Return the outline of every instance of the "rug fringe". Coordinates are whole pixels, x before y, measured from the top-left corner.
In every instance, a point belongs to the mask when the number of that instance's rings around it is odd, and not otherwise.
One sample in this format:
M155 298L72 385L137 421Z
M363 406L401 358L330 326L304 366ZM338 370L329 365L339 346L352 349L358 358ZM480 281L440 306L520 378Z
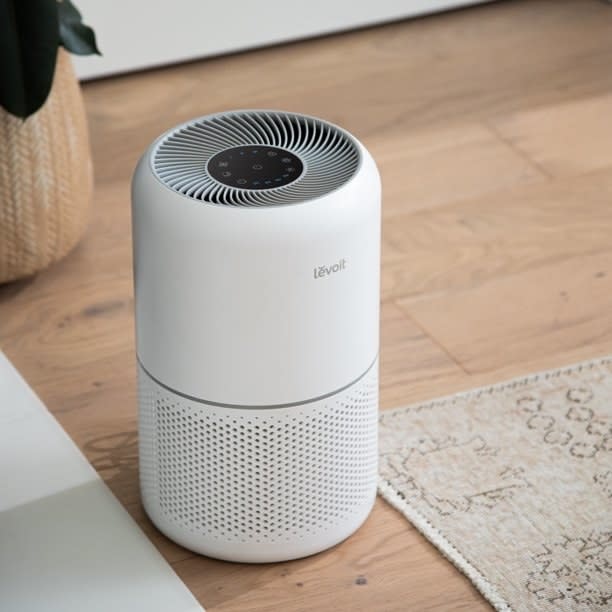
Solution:
M381 478L378 484L379 495L408 519L410 523L443 553L445 557L455 565L460 571L466 575L482 595L500 612L512 612L512 608L497 591L495 587L463 556L451 542L446 538L424 517L407 503L403 497L398 494L390 483Z

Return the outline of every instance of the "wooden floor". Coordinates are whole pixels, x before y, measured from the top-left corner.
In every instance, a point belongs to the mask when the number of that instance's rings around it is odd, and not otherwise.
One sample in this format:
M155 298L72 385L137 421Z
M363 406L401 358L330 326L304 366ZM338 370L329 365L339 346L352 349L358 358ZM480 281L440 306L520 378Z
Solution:
M479 610L489 608L469 582L399 515L379 499L366 525L352 539L325 553L301 561L263 566L230 564L199 557L169 542L144 518L138 495L136 413L129 201L129 180L138 156L158 133L193 116L231 108L279 108L323 116L355 133L372 152L380 165L384 188L382 344L382 409L612 352L612 7L598 0L523 0L497 3L342 35L85 84L84 91L91 131L96 180L94 214L87 236L70 256L33 280L0 287L0 346L29 381L116 494L209 611L432 610Z

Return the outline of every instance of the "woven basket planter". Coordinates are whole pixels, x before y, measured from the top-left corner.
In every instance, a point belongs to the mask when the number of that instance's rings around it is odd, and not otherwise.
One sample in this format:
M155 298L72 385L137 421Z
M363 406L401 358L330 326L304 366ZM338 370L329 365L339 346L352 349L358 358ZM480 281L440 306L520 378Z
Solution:
M92 168L86 119L81 92L68 53L59 48L54 79L49 97L41 109L24 121L9 114L0 108L0 283L32 275L65 255L77 244L86 227L93 186Z

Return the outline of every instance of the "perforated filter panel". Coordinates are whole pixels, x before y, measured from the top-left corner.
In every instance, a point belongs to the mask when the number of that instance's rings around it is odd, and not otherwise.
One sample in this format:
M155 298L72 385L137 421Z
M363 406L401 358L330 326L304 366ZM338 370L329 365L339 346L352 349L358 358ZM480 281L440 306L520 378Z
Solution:
M153 153L152 168L157 177L169 188L191 198L209 203L234 206L269 206L299 203L330 193L350 180L359 167L360 154L356 143L347 133L333 125L318 119L298 114L272 111L234 111L200 118L178 128L161 139ZM287 185L281 175L275 178L281 183L278 187L271 179L269 188L249 189L223 183L213 177L208 168L208 161L223 151L243 146L252 149L252 145L277 147L299 158L303 167L299 177Z
M140 456L141 484L145 508L158 527L185 546L206 554L237 560L260 561L301 556L327 547L346 537L366 518L374 499L377 475L377 368L376 364L363 378L348 389L325 400L292 408L252 409L223 408L185 399L161 387L141 369L139 373L140 405Z

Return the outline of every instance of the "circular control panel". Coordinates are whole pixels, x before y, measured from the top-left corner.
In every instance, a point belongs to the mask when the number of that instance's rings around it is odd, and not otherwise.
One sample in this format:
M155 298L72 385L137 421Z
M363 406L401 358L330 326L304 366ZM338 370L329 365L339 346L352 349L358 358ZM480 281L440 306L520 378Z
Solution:
M216 154L208 160L207 169L208 173L218 182L234 188L252 190L264 190L284 186L295 181L302 173L304 169L302 161L293 153L281 148L264 145L244 145L227 149Z

